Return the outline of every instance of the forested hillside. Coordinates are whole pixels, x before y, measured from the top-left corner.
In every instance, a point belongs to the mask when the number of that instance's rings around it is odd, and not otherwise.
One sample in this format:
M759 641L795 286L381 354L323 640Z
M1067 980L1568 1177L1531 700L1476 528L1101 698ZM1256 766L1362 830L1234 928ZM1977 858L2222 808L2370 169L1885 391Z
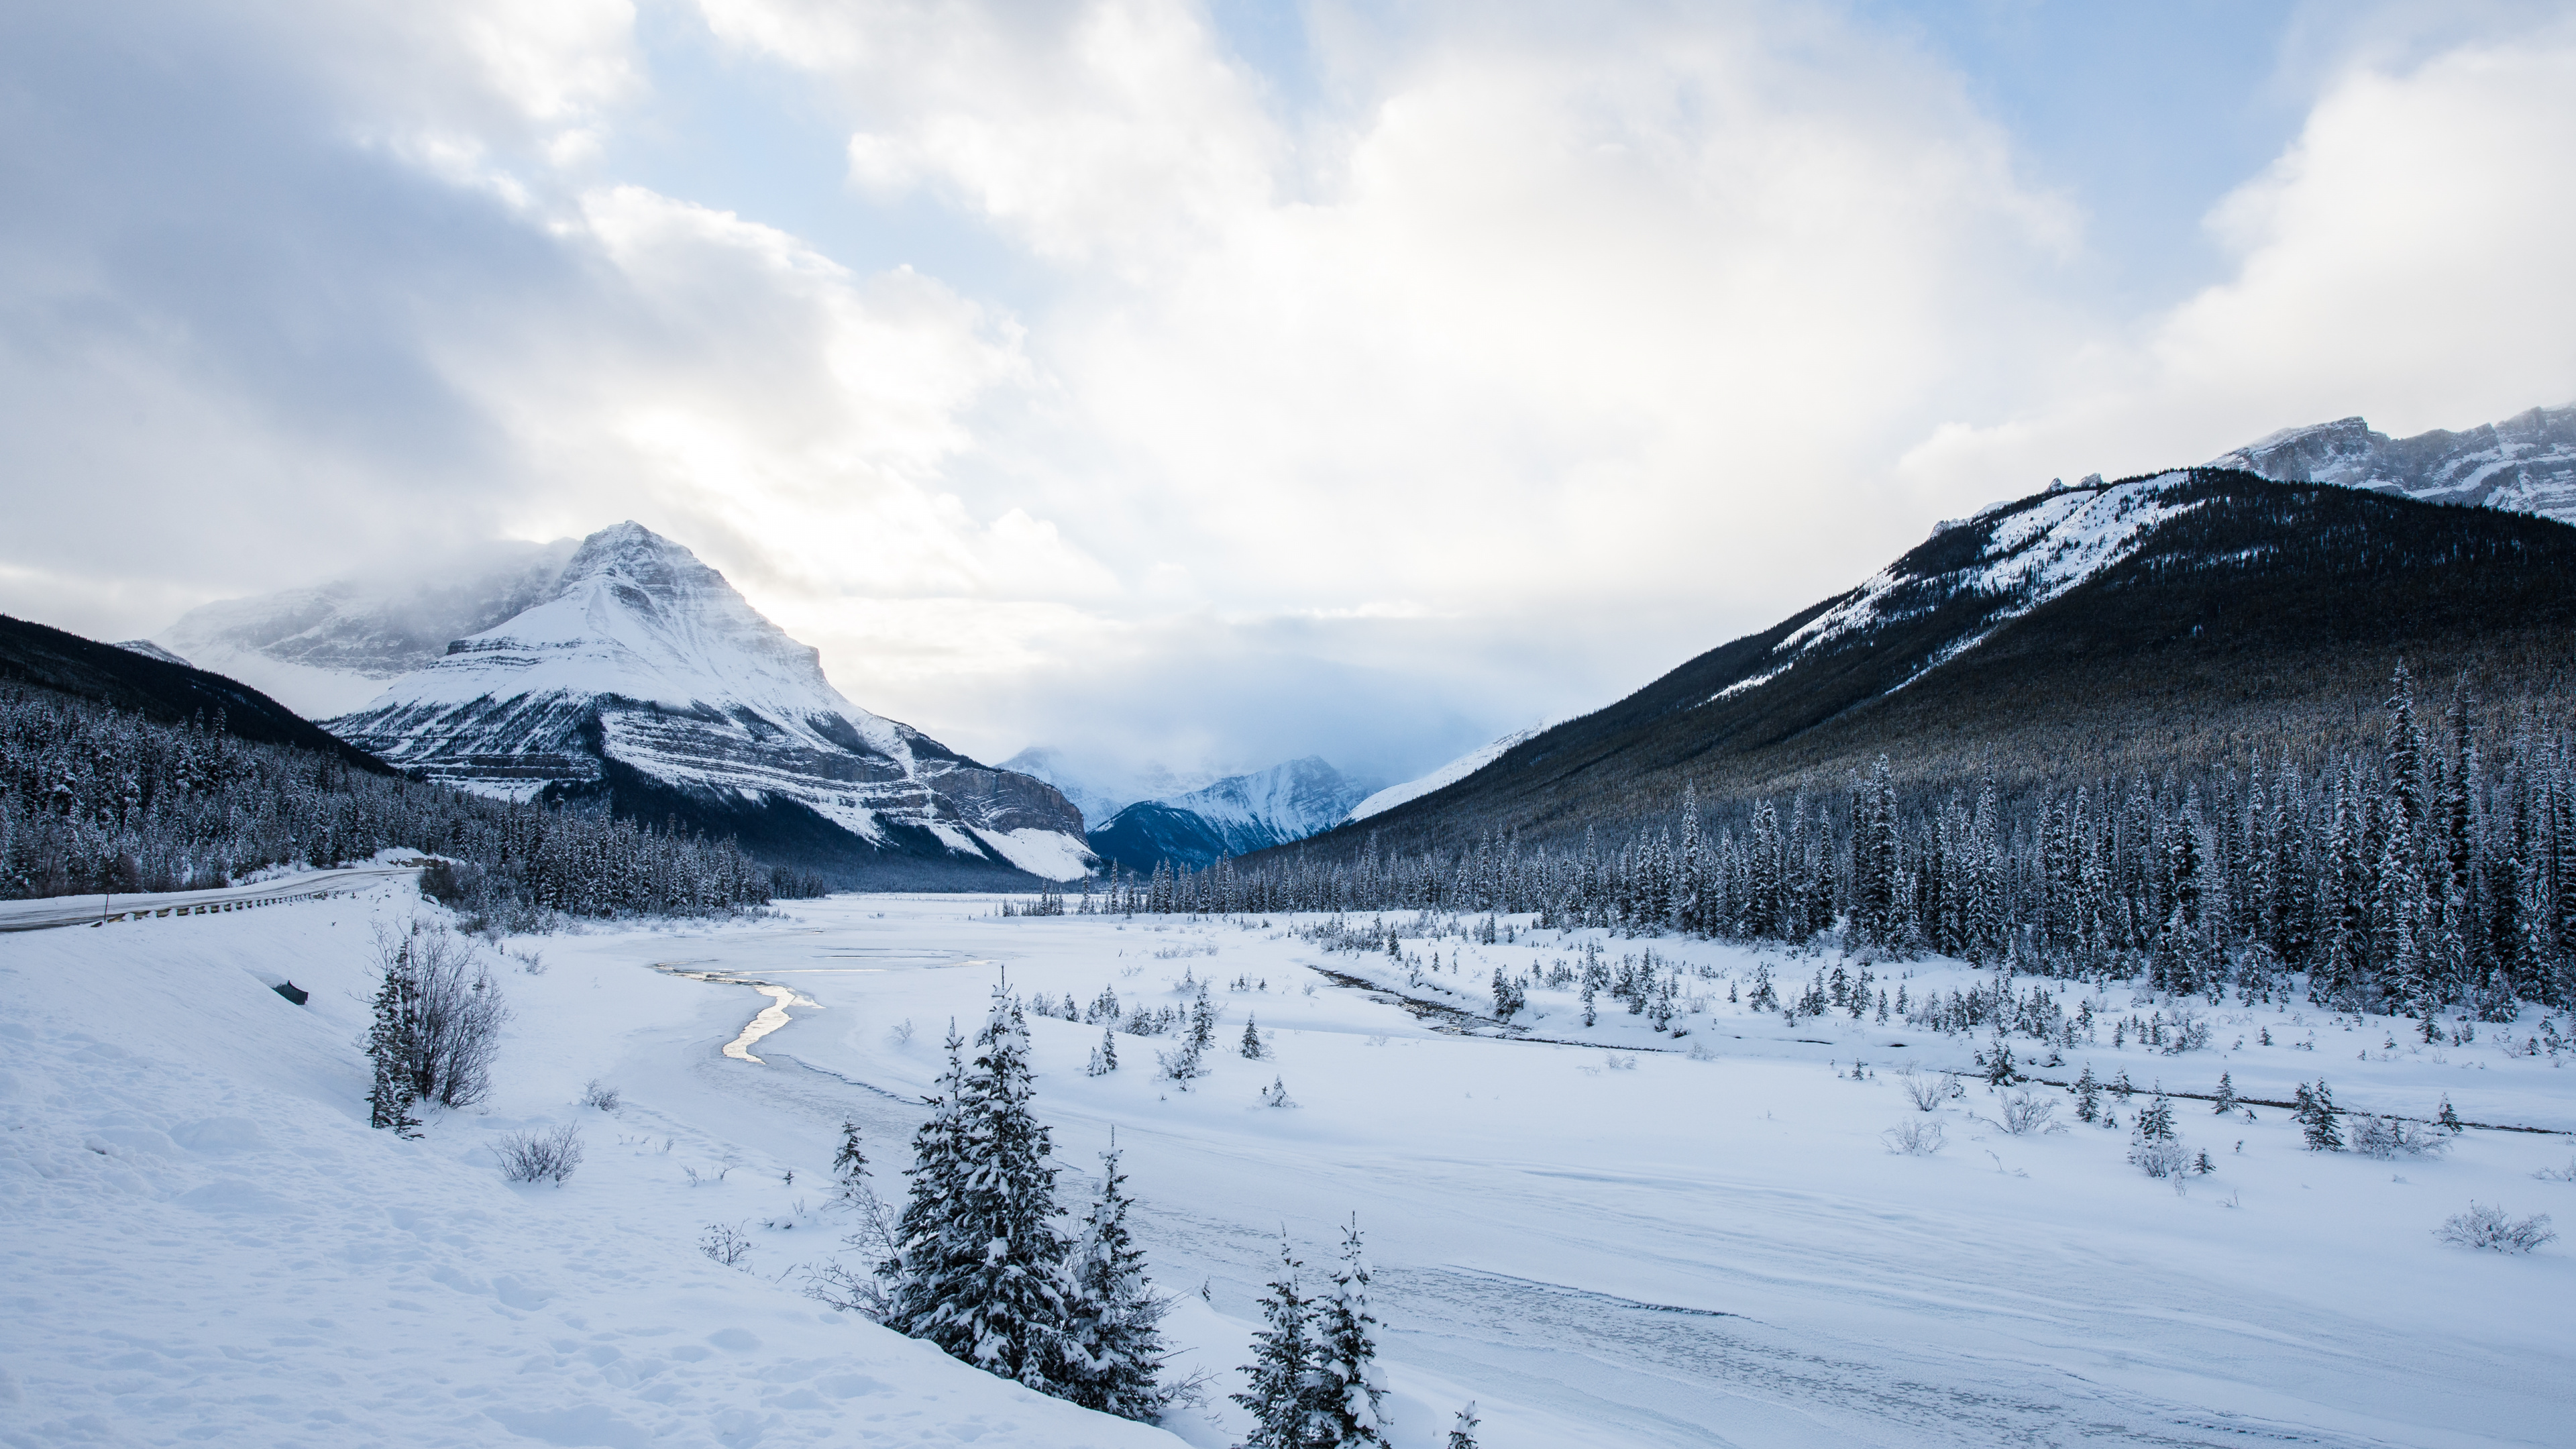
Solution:
M1373 834L1382 853L1471 848L1488 831L1567 849L1591 829L1619 830L1668 811L1687 785L1711 803L1746 807L1758 795L1830 794L1884 753L1900 786L1942 794L1990 779L2008 802L2112 779L2232 770L2241 778L2286 748L2305 771L2376 736L2374 708L2395 659L2444 688L2462 676L2490 719L2529 704L2562 714L2571 703L2570 645L2576 635L2576 528L2544 519L2327 486L2275 484L2231 469L2201 469L2035 496L1939 532L1866 585L1694 659L1617 704L1545 731L1461 782L1298 847L1356 858ZM2113 526L2135 527L2123 550L2058 593L2047 576L2100 538L2053 535L2030 521L2086 497L2124 489L2146 497Z
M2430 1041L2448 1011L2510 1021L2522 1001L2576 1006L2576 760L2563 721L2531 711L2482 711L2463 681L2428 731L2402 665L2388 689L2378 743L2304 763L2293 751L2251 765L2088 782L2007 799L1993 778L1971 789L1906 789L1885 759L1837 789L1710 810L1686 787L1657 818L1562 849L1490 836L1463 852L1328 854L1294 847L1184 876L1161 874L1084 906L1096 909L1196 912L1454 910L1539 913L1542 924L1621 927L1798 944L1840 928L1844 945L1898 954L1926 951L2048 975L2102 980L2141 978L2155 991L2261 1003L2298 989L2321 1006L2417 1016ZM1823 1002L1781 1002L1791 1011L1819 1012Z
M94 891L158 891L219 885L265 866L362 858L389 847L435 852L463 862L424 882L470 913L525 927L556 911L575 915L710 914L761 903L799 886L725 843L662 833L605 816L492 800L361 768L339 754L241 738L221 712L167 724L99 702L27 685L0 685L0 897L34 897Z

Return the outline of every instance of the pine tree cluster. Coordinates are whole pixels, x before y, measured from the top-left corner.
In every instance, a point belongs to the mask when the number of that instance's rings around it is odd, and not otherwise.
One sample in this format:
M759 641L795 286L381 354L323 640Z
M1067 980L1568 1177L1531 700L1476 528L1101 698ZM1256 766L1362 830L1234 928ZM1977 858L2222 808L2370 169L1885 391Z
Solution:
M1172 1397L1157 1377L1165 1353L1157 1327L1166 1302L1153 1293L1126 1220L1130 1205L1115 1151L1104 1155L1101 1188L1076 1234L1061 1230L1050 1131L1035 1117L1027 1029L1021 1006L999 991L972 1048L951 1031L948 1067L915 1140L907 1201L895 1224L893 1252L880 1266L885 1323L983 1369L1048 1394L1128 1418L1154 1420Z

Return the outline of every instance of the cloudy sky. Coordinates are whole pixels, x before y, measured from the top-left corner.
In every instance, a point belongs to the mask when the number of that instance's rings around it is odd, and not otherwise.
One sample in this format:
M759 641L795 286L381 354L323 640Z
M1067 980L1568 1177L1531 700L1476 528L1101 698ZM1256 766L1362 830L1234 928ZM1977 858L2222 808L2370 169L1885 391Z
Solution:
M855 700L989 758L1040 742L1103 758L1250 767L1310 751L1388 778L1416 772L1504 730L1606 703L1689 656L1856 582L1944 518L2066 478L2198 461L2277 428L2357 413L2400 435L2576 401L2576 19L2567 4L1993 1L1651 4L573 0L88 2L0 9L0 608L109 639L154 631L201 601L427 567L495 538L550 539L633 517L690 545L804 641Z

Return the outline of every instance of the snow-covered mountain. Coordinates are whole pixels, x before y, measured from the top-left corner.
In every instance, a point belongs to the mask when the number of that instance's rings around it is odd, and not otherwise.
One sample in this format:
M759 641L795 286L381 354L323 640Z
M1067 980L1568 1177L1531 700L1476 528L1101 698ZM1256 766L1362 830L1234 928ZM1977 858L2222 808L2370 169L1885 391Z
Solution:
M1147 799L1167 799L1209 786L1223 777L1220 771L1201 769L1178 772L1158 762L1130 766L1077 757L1071 752L1047 746L1031 746L1001 762L1001 768L1027 774L1055 786L1082 811L1087 823L1103 823L1128 805Z
M1949 523L1861 584L1687 661L1623 700L1540 732L1440 786L1390 804L1305 849L1349 855L1375 836L1391 851L1518 830L1526 840L1566 839L1605 815L1652 815L1694 789L1702 801L1743 801L1837 787L1885 755L1906 780L1939 790L1997 777L2006 788L2059 787L2231 756L2255 739L2330 737L2358 699L2377 697L2400 658L2423 679L2469 677L2482 698L2558 690L2526 662L2562 652L2576 609L2564 582L2576 565L2576 534L2564 523L2512 508L2431 506L2400 491L2262 479L2241 468L2211 466L2052 488Z
M1309 756L1260 771L1221 779L1205 787L1165 799L1138 801L1121 809L1088 834L1094 852L1130 870L1150 870L1158 861L1202 867L1216 860L1306 838L1339 823L1375 785L1346 776L1320 757Z
M403 769L483 794L613 801L620 812L733 835L763 855L889 885L934 873L1011 868L1062 881L1088 868L1079 812L1049 784L967 759L908 727L854 706L825 679L816 650L794 641L685 548L629 521L585 538L537 602L495 626L453 641L433 664L396 680L363 708L326 722L333 731Z
M1343 823L1367 819L1463 779L1508 752L1511 748L1540 734L1547 726L1541 725L1510 732L1415 779L1387 787L1365 798L1350 810Z
M361 708L395 680L437 662L452 640L490 630L548 597L581 543L565 538L546 544L498 541L469 557L450 561L431 578L397 583L355 579L204 605L185 614L152 641L201 667L248 683L313 719L328 718Z
M2213 460L2213 466L2240 468L2277 481L2326 483L2395 492L2426 501L2481 505L2576 523L2576 406L2532 409L2505 421L2460 432L2437 430L2398 440L2371 430L2362 416L2285 430Z

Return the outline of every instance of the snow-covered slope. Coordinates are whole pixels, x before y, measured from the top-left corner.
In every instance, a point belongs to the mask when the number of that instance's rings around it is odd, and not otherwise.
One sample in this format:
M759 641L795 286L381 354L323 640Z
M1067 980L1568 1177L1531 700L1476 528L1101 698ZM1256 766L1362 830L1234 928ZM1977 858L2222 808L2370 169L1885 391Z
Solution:
M1418 778L1387 787L1367 797L1349 811L1344 821L1363 820L1429 794L1467 777L1518 745L1542 732L1547 726L1541 725L1511 732Z
M1200 867L1220 859L1303 839L1338 824L1357 801L1370 793L1371 783L1352 780L1320 757L1309 756L1260 771L1226 778L1200 789L1158 800L1139 801L1121 809L1089 834L1093 851L1130 869L1148 869L1159 860Z
M620 964L531 975L493 957L509 1009L489 1100L476 1110L436 1114L417 1143L366 1125L370 925L422 908L409 881L361 894L249 912L12 935L0 956L0 1223L0 1274L12 1303L0 1320L0 1444L299 1446L1000 1446L1178 1449L1172 1435L1045 1398L801 1294L797 1264L830 1254L848 1220L823 1211L837 1114L859 1107L716 1053L760 1000L747 991L656 973L640 934ZM581 1134L585 1159L563 1185L505 1183L492 1150L504 1133L567 1126ZM752 1255L736 1268L709 1261L696 1244L715 1222L743 1231ZM577 1105L588 1076L624 1089L614 1113ZM290 976L310 997L293 1006L270 988ZM756 1094L709 1113L726 1086Z
M311 718L328 718L359 708L382 692L391 681L436 662L452 640L493 628L547 597L580 544L565 538L548 544L499 541L464 559L449 561L430 578L393 583L356 579L203 605L159 634L158 642L203 668L242 680Z
M1054 879L1072 879L1088 868L1078 811L1046 783L972 762L912 729L854 706L825 679L816 651L791 639L685 548L629 521L586 538L545 598L494 628L454 641L436 663L396 681L362 709L329 722L335 732L400 767L480 793L525 799L543 792L627 796L624 807L658 820L666 798L682 803L701 825L825 868L889 856L1009 866ZM798 823L823 825L846 841L841 862Z
M2476 504L2576 523L2576 406L2534 409L2502 422L2459 432L2436 430L2399 440L2371 430L2362 416L2286 430L2212 460L2214 466L2237 467L2277 481L2326 483L2395 492L2430 502Z

